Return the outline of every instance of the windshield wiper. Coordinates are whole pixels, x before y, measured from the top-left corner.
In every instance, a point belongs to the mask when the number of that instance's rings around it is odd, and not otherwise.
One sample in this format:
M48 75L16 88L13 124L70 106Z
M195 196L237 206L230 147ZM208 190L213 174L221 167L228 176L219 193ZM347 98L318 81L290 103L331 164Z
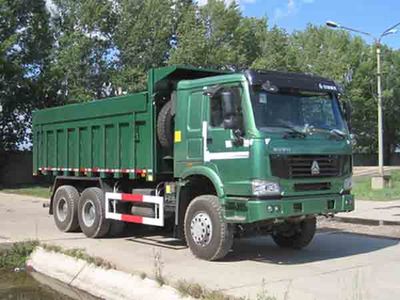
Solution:
M279 120L279 123L282 128L288 129L292 130L290 132L286 132L286 133L284 136L284 138L286 138L290 136L295 137L299 137L304 138L306 137L306 133L298 129L294 126L282 120Z
M314 132L320 132L329 133L331 137L337 137L335 138L345 139L347 135L346 133L338 129L334 128L335 129L323 128L317 128L313 127L312 130Z
M335 135L336 137L340 137L341 139L345 139L347 135L346 133L338 129L331 129L330 132L331 135Z

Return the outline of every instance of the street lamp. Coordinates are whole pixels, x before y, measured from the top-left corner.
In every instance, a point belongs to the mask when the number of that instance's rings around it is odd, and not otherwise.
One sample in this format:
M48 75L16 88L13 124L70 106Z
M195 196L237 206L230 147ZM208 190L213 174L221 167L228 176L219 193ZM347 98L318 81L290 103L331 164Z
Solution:
M339 24L333 21L327 21L326 24L328 27L342 29L349 31L354 32L368 36L372 38L376 47L377 67L377 82L378 104L378 141L379 173L379 177L372 177L372 188L380 189L390 184L390 178L384 175L384 171L383 148L383 126L382 103L381 73L381 42L382 38L390 34L393 34L397 32L396 27L400 25L400 22L390 27L384 31L379 37L375 37L370 33L347 27Z

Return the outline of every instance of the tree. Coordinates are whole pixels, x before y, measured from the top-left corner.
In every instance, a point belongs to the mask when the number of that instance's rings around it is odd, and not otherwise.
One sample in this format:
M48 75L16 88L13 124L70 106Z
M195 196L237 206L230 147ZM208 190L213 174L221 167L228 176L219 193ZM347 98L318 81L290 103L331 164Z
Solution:
M227 5L223 1L215 0L210 0L207 4L201 7L194 5L187 8L181 22L178 26L177 41L177 47L171 51L170 64L187 64L198 66L221 69L239 70L249 67L253 62L261 54L260 42L264 37L264 33L266 26L266 20L262 19L242 17L239 5L234 1Z
M290 38L290 50L294 51L296 59L295 66L291 66L293 70L325 76L333 79L341 83L348 83L347 75L356 69L365 54L365 45L360 38L352 38L347 32L341 31L334 31L324 27L319 27L310 25L303 31L298 31L293 33Z
M104 90L104 85L111 81L111 75L113 68L113 35L117 21L118 9L112 1L104 0L53 0L56 9L52 16L52 26L54 30L55 40L48 67L48 97L52 103L83 101L109 96Z
M295 69L296 67L293 62L293 55L291 55L290 42L288 34L284 30L274 26L271 30L267 31L267 29L263 34L264 38L262 39L261 46L261 55L259 55L252 65L252 68L263 70L278 70L282 71Z
M29 142L29 130L32 110L40 100L41 92L38 88L42 80L43 72L52 43L52 38L49 27L49 16L44 1L12 0L0 0L0 102L3 107L0 120L0 150L15 150Z
M117 88L121 88L125 93L146 89L146 72L151 68L174 64L182 64L226 70L242 70L248 68L303 72L321 75L332 79L346 87L343 97L350 100L353 106L353 131L356 135L357 151L375 152L377 143L376 60L374 47L367 45L361 38L352 38L348 33L310 25L304 30L289 34L277 26L269 28L267 18L252 18L244 16L236 1L211 0L201 7L194 0L53 0L54 6L50 15L46 9L45 0L0 0L0 103L4 108L0 121L0 149L18 149L24 144L29 144L31 110L115 95ZM400 111L400 51L383 46L382 53L385 157L397 147L400 136L400 122L397 117Z
M185 3L179 0L175 6L173 0L160 1L156 0L118 0L119 12L119 18L114 37L114 41L118 56L117 68L113 74L113 83L123 88L123 90L132 92L145 89L146 73L148 69L165 65L171 45L171 40L173 36L177 18L181 18L177 12Z

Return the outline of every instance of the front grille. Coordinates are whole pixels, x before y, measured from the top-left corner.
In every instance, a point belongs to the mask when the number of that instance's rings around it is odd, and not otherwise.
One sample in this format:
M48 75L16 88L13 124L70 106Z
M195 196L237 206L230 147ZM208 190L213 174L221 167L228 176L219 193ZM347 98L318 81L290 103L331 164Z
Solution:
M324 182L320 183L300 183L294 184L294 187L295 191L315 191L328 190L331 188L331 184L328 182Z
M271 155L270 158L272 175L282 178L310 178L333 177L345 175L351 172L351 156L347 155Z

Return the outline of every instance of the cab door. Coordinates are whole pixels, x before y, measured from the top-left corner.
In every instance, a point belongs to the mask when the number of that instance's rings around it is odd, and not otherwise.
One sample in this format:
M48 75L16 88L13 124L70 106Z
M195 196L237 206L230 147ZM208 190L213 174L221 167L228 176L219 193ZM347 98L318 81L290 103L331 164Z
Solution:
M245 120L243 119L242 106L243 90L240 83L223 86L215 95L206 96L205 111L203 126L203 139L205 144L204 155L204 161L214 165L214 168L218 170L220 176L224 182L227 194L240 194L240 186L239 182L242 182L244 178L249 178L249 173L250 141L245 138L245 130L244 126ZM224 92L228 92L232 94L234 99L234 104L235 116L238 120L239 127L235 129L226 128L226 121L224 125L224 103L223 96ZM235 133L236 129L240 131Z

